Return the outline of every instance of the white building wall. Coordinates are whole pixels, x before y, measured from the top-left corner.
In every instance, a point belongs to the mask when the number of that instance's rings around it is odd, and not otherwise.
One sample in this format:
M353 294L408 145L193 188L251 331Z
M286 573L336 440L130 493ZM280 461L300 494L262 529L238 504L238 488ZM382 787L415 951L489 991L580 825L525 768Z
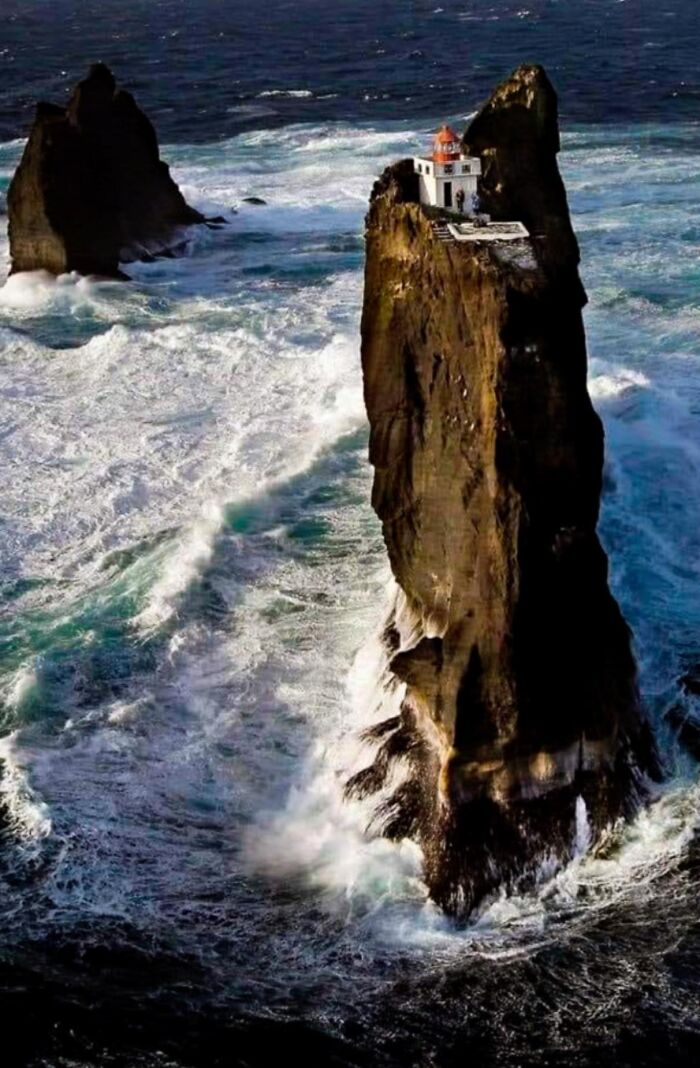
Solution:
M437 180L433 175L419 174L419 195L420 203L426 205L437 205Z
M414 167L419 179L419 199L422 204L445 208L445 185L450 182L452 193L451 209L456 210L456 195L461 188L465 194L465 209L470 210L472 196L477 193L478 176L481 172L480 160L476 158L460 160L450 164L441 164L425 158L414 158Z
M476 176L465 175L461 176L440 178L436 180L437 187L435 204L440 207L448 207L445 201L446 187L449 183L451 187L451 209L456 211L457 207L456 197L459 190L463 190L465 195L465 209L471 210L471 196L477 192L477 181Z
M474 175L481 175L481 162L479 158L475 157L464 157L449 163L432 163L432 161L418 160L415 162L421 162L432 166L437 176L469 174Z

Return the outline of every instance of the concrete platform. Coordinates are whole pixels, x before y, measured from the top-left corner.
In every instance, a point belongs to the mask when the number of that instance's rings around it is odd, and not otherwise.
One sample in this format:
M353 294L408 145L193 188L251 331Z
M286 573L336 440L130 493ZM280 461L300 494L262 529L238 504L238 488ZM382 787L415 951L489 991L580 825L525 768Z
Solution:
M461 223L448 223L447 227L453 239L461 242L512 241L525 239L529 237L529 232L521 222L513 221L491 222L479 224L470 221Z

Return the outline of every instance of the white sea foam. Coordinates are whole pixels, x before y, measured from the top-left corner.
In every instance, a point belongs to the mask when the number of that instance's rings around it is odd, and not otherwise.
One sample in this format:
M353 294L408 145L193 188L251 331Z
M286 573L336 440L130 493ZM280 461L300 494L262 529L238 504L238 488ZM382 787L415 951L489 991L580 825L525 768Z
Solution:
M358 345L362 219L369 187L386 160L409 154L426 132L327 125L248 133L225 144L168 148L177 179L193 203L231 218L228 228L196 235L189 259L133 266L134 284L121 286L80 279L14 276L0 294L0 348L2 563L8 575L45 579L20 605L42 605L70 622L72 598L80 594L98 601L121 580L134 600L135 641L147 644L165 623L170 632L153 668L123 683L125 692L73 703L67 686L62 730L16 734L2 743L3 789L19 838L41 844L56 826L69 837L46 888L62 915L106 912L199 941L211 912L191 913L204 885L220 892L214 920L223 930L241 921L234 887L252 871L276 882L298 877L349 920L381 904L375 935L388 942L440 950L449 962L469 950L505 955L546 938L550 926L582 922L589 911L648 895L678 867L697 826L697 788L679 780L628 828L613 833L607 852L586 849L585 819L579 811L578 856L562 873L543 868L537 892L494 899L468 931L459 934L425 898L417 851L366 834L374 803L342 802L343 783L373 755L358 738L361 728L393 711L401 693L382 690L382 649L365 637L376 629L387 569L385 551L369 505L370 479L361 442L345 467L343 436L363 427ZM605 420L614 485L604 500L603 535L611 554L612 578L637 635L645 693L658 693L672 680L681 645L699 633L695 560L700 559L693 499L700 457L693 415L700 325L689 289L677 277L695 240L680 241L684 210L663 196L683 194L698 165L692 153L649 162L637 141L588 132L566 137L562 160L575 211L580 211L591 342L591 393ZM225 624L187 613L186 592L204 574L215 587ZM20 712L35 690L30 656L4 680L10 714ZM141 554L120 579L114 551L136 546ZM266 198L268 209L228 210L252 193ZM254 519L230 530L230 505ZM654 190L653 197L639 189L640 162ZM93 632L75 641L81 650L100 638ZM681 303L668 305L666 281Z
M575 818L574 857L584 856L589 850L591 843L591 829L588 817L587 807L583 797L579 795L576 800L575 813Z
M146 629L163 624L168 621L176 610L178 599L201 573L212 557L215 537L222 527L225 515L221 506L215 502L209 502L204 506L201 518L182 532L178 537L175 550L169 553L160 575L150 590L147 604L136 620Z
M178 538L174 568L192 572L189 560L203 566L221 517L220 503L255 495L264 485L302 470L325 446L363 420L359 380L347 381L357 352L349 335L324 329L324 310L347 299L348 286L340 284L300 310L279 308L268 337L242 329L224 329L211 336L192 323L173 324L145 331L116 325L78 349L52 352L11 332L0 333L2 391L8 403L5 458L13 469L12 492L5 505L6 522L14 535L8 548L22 546L23 566L32 567L32 552L44 568L56 556L65 575L84 565L98 566L104 553L182 522L188 515L197 517ZM309 348L291 344L285 333L303 329ZM182 583L170 575L161 591Z
M3 816L15 836L24 844L30 844L51 835L52 825L49 808L32 787L27 774L27 764L31 763L32 753L21 748L18 744L18 734L14 732L0 739L0 804L4 810Z
M65 307L75 304L76 298L87 297L99 283L73 272L56 277L46 271L39 270L10 275L0 289L0 306L14 310L35 310L62 299Z
M4 699L5 704L14 712L19 711L35 690L37 683L36 669L34 664L23 664L14 674L9 677L5 690Z
M313 95L312 91L303 89L288 89L278 90L266 90L259 93L258 96L262 98L269 97L283 97L298 98L302 99L307 98L311 98Z
M646 375L631 369L622 368L610 373L593 374L589 381L589 391L594 400L603 399L618 396L626 391L636 387L643 388L649 388L650 382Z
M563 915L570 931L584 927L594 915L626 902L634 910L658 892L663 879L672 878L697 830L700 813L700 794L697 787L678 782L628 824L613 829L601 848L591 850L590 834L583 805L578 803L574 859L563 868L553 859L543 861L534 889L524 894L500 892L485 902L467 927L456 929L430 905L417 909L413 916L386 917L381 932L383 937L441 952L445 962L456 961L465 950L496 959L532 954L533 950L559 937Z
M368 830L378 803L398 785L404 773L398 764L381 794L362 801L345 799L344 786L352 773L371 763L377 744L362 741L361 734L367 727L398 714L405 687L387 687L387 656L378 632L362 643L349 674L338 715L330 731L320 720L313 723L320 736L280 811L259 814L246 840L246 857L253 869L278 879L298 875L321 889L344 910L373 898L376 904L393 900L414 901L421 909L426 897L421 875L421 849L409 841L395 844Z
M313 754L308 771L310 781L293 787L283 811L263 827L257 826L247 839L247 857L254 870L277 879L300 876L333 897L345 908L355 899L359 902L372 896L377 903L386 898L425 900L425 889L422 882L420 849L409 841L396 844L366 830L369 808L344 801L338 774L325 752L319 750Z
M166 658L154 680L135 680L137 691L92 707L67 705L63 732L40 759L20 733L12 744L25 762L13 780L18 795L49 796L63 828L74 827L50 891L59 908L126 913L140 900L146 916L192 877L187 863L179 863L186 840L166 830L214 804L236 834L240 812L270 811L286 794L328 716L328 700L361 638L362 618L353 619L353 560L312 570L295 563L289 534L287 513L276 514L291 482L311 470L340 439L364 426L358 354L359 264L330 263L327 278L305 283L305 266L313 266L319 251L299 249L299 282L258 281L254 272L262 259L280 260L273 242L305 234L360 233L366 191L376 165L377 136L336 131L354 162L326 188L329 170L309 162L307 130L278 134L278 164L269 172L245 164L262 150L252 134L235 145L211 150L216 162L201 166L206 150L176 161L177 177L195 202L223 207L249 192L272 192L272 209L285 201L287 213L251 211L235 218L229 231L201 234L190 260L133 266L134 284L121 286L43 276L13 276L0 305L0 395L4 404L4 564L20 574L50 576L56 583L24 597L24 603L54 604L65 587L71 595L112 581L116 550L142 544L145 549L123 579L141 607L135 618L145 640L165 623L173 627ZM229 601L235 640L214 634L179 610L186 590L211 568L232 504L271 518L259 541L226 533L226 565L216 580L219 594ZM339 889L364 831L357 821L345 829L346 813L335 781L329 818L317 810L317 836L328 840L317 869ZM323 674L302 627L295 631L298 656L288 650L289 635L269 622L285 606L308 622L342 573ZM361 545L356 526L369 513L367 472L350 533L332 508L327 521ZM336 773L332 764L318 764L317 803ZM123 862L121 851L144 858L143 881ZM261 234L271 245L239 246L244 233ZM369 860L395 848L380 841L367 845ZM32 684L12 679L19 702ZM298 812L314 810L314 798L300 798ZM345 704L341 684L332 722ZM166 852L154 844L154 833L167 837Z

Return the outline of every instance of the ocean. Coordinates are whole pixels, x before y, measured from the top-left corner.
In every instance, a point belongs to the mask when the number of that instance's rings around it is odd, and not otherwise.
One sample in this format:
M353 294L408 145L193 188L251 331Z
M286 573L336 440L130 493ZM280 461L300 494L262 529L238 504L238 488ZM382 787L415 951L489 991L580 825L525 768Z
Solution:
M12 276L0 290L0 997L3 1063L51 1068L269 1065L284 1055L327 1066L686 1065L700 1056L699 770L663 717L680 695L678 679L700 663L700 141L699 18L694 0L551 0L491 3L274 0L255 12L223 0L68 3L63 0L5 0L0 48L0 209L38 97L59 100L93 60L106 60L156 123L164 155L190 204L229 220L222 230L193 232L185 257L129 266L130 284L33 274ZM601 855L587 855L583 812L580 855L563 871L545 871L533 893L488 901L468 926L456 926L427 901L417 849L373 834L370 804L343 801L343 782L369 759L359 731L386 713L378 636L392 583L378 522L373 514L359 355L364 213L372 182L388 162L412 153L443 119L461 126L496 82L525 59L544 63L562 98L562 168L582 254L592 398L605 424L607 451L601 534L610 558L612 586L634 631L642 690L665 763L666 780L632 825L615 830ZM0 261L9 261L3 224Z

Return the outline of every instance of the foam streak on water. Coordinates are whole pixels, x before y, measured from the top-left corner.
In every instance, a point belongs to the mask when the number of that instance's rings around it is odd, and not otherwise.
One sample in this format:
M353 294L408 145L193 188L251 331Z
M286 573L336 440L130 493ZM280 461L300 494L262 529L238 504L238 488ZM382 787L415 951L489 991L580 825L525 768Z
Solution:
M565 1056L567 1025L585 1004L588 1041L613 1047L640 995L642 969L658 1018L685 1020L687 990L671 981L681 930L695 922L689 878L699 806L695 767L667 731L661 735L672 781L630 828L614 828L602 848L592 850L584 803L571 830L576 858L563 873L545 869L535 892L488 901L469 929L456 931L426 900L416 848L377 839L367 829L372 809L342 801L343 781L372 757L358 730L396 712L401 693L387 686L379 634L389 578L384 548L371 508L358 351L363 213L370 182L386 160L410 153L421 131L326 125L247 134L221 144L171 149L176 177L195 206L230 217L225 230L193 235L188 258L134 267L132 285L22 274L0 289L0 423L2 788L8 829L0 860L3 907L17 919L8 938L20 963L28 944L43 946L45 971L71 987L73 946L137 947L157 960L195 961L202 974L192 995L202 1005L244 1003L248 1012L303 1019L335 1034L352 1019L402 1063L413 1048L412 1020L424 1021L419 1046L427 1059L449 1040L442 1026L464 1011L500 1043L516 1059L537 1046L526 1025L503 1024L518 1004L541 996L557 1005L546 1047ZM673 680L699 648L697 482L700 460L698 153L694 129L606 129L569 133L562 160L582 247L591 356L590 388L607 430L608 466L601 530L612 559L611 580L635 631L645 697L657 719L673 697ZM600 984L592 961L605 938L617 947ZM5 185L22 145L0 145L0 179ZM541 988L532 989L525 962L535 955ZM250 194L268 200L262 208L242 202ZM596 1020L611 1010L601 1039Z

